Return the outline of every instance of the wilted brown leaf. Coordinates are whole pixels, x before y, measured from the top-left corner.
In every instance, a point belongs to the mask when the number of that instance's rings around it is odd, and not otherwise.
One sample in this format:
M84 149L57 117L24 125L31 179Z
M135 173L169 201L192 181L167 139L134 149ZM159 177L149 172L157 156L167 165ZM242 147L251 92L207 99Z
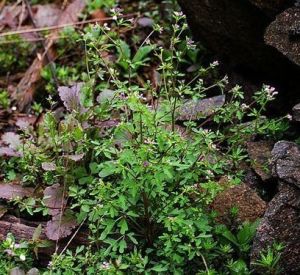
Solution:
M62 86L58 88L59 95L64 105L68 111L76 111L81 113L86 111L86 108L83 107L80 101L80 90L82 86L82 83L77 83L71 87Z
M83 154L66 155L65 154L65 158L72 160L76 162L77 162L83 159L83 158L85 154L81 153Z
M56 166L54 162L43 162L42 165L42 169L46 171L54 171L56 170Z
M62 216L60 215L54 216L51 221L47 222L46 229L46 235L48 239L56 241L67 237L71 234L73 229L77 226L77 222L75 217L72 211L66 211Z
M59 215L66 205L66 199L64 198L64 194L63 187L59 184L58 183L46 188L45 189L43 193L44 195L44 202L46 206L49 210L49 214L53 216Z
M31 102L37 87L38 83L41 78L40 74L42 69L47 63L47 54L49 59L53 60L55 56L54 50L52 48L53 44L56 42L59 37L59 30L54 30L46 41L45 44L45 52L39 57L34 60L32 64L26 72L24 76L19 83L12 97L17 101L18 109L21 111L25 110ZM59 18L56 22L56 25L60 25L77 22L78 16L83 10L87 2L83 0L75 0L70 4L69 4L65 10L61 14Z
M62 11L57 5L53 4L46 4L42 5L36 5L32 6L33 16L33 18L35 22L36 27L41 27L54 26L59 18L62 12Z
M0 183L0 198L4 199L9 200L19 197L20 198L33 196L34 189L29 187L24 187L18 184L14 183Z
M21 144L20 136L17 134L13 132L7 132L2 135L1 140L11 148L16 150Z

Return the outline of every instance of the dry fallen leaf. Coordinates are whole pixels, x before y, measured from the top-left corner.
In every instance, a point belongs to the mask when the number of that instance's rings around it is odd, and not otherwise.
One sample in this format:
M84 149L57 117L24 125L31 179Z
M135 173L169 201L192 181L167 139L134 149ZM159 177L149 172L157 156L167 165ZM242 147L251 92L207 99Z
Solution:
M60 184L55 184L51 186L46 188L45 189L43 193L44 195L44 200L43 198L46 207L48 207L49 213L50 215L54 216L59 215L66 205L67 201L64 197L64 193L63 188Z
M13 132L7 132L2 135L1 140L11 148L16 150L17 149L18 149L21 144L21 140L19 135Z
M52 47L59 37L59 30L54 30L49 36L45 43L45 51L40 59L38 57L34 60L32 64L26 72L13 93L13 97L16 101L18 106L19 111L24 111L30 104L32 100L39 82L41 78L41 71L43 67L47 64L47 53L50 60L53 60L56 55ZM56 25L62 25L77 22L79 14L82 12L86 5L86 1L82 0L75 0L70 4L69 4L65 10L61 14L59 18L56 22Z
M42 5L36 5L32 6L33 16L33 18L35 22L36 27L43 27L54 26L59 18L62 12L62 11L57 5L53 4L46 4Z
M4 199L9 200L19 197L20 198L33 196L34 189L29 187L24 187L21 185L14 183L0 183L0 198Z
M66 211L62 216L60 215L54 216L51 221L48 221L46 227L46 235L48 239L56 241L67 237L71 234L73 229L78 225L75 216L74 216L72 211Z
M71 87L62 86L58 88L59 95L64 105L68 111L73 112L71 111L76 111L81 113L86 111L86 108L83 107L80 101L80 90L82 86L82 83L77 83Z

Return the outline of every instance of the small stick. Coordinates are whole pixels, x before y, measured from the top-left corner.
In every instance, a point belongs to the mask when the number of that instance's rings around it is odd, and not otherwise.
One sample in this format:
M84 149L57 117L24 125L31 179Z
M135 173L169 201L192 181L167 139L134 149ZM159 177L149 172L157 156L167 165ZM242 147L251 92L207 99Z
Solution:
M3 37L13 35L29 33L36 32L40 32L44 31L53 30L59 29L71 26L85 25L85 24L101 22L106 21L112 21L115 19L112 17L108 17L106 18L98 19L94 19L86 20L78 22L64 24L53 26L37 28L24 30L20 30L7 32L0 34L0 37ZM118 17L120 18L130 18L134 16L139 16L139 13L131 13L133 14L129 14Z
M41 40L41 43L45 51L45 55L47 62L50 66L51 73L54 80L54 82L57 89L58 87L58 80L56 76L55 68L53 62L50 57L49 53L48 53L46 45L44 40ZM29 0L24 0L24 1L34 28L37 28L36 23L35 23L31 7L29 2L27 1ZM43 38L40 34L41 33L36 32L38 36L40 39Z

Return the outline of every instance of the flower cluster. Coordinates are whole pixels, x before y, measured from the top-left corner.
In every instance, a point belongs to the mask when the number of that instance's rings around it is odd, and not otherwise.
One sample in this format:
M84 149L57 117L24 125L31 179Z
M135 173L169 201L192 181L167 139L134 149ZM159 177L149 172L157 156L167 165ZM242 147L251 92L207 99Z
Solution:
M267 96L267 98L269 101L273 100L278 93L275 89L275 88L268 85L265 85L264 84L263 89Z

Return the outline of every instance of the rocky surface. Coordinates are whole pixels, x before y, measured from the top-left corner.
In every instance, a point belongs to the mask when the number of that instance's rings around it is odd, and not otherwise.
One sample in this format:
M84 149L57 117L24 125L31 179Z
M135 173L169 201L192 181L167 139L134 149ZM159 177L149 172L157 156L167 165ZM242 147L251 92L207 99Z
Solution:
M300 122L300 103L299 103L293 107L292 112L292 117L294 121Z
M300 101L300 93L298 93L300 86L299 80L300 71L298 51L300 40L297 38L292 41L289 39L290 35L290 28L297 23L299 7L294 6L295 1L283 0L247 0L241 1L221 0L217 1L203 0L178 0L184 12L187 16L188 22L193 32L195 39L200 41L204 46L212 52L226 64L228 70L237 72L246 78L259 85L262 83L270 83L281 89L282 93L279 98L283 103L277 111L287 112L293 105L296 99ZM296 22L291 23L292 19Z
M245 184L243 184L236 186L232 187L222 192L216 197L211 206L213 210L219 213L218 221L225 224L229 224L231 219L231 209L234 207L238 208L237 220L239 224L246 221L254 221L263 216L266 208L266 202L261 199L255 191Z
M272 173L274 177L278 177L281 180L294 185L300 189L300 149L295 143L286 141L280 141L275 144L272 153Z
M281 243L285 246L280 259L280 267L283 269L282 274L300 274L300 149L296 143L285 141L279 141L274 146L271 159L272 175L279 180L279 185L278 192L268 205L267 209L259 225L253 244L251 256L251 260L252 264L259 259L260 253L276 242ZM256 265L253 265L257 273L264 274Z
M273 147L273 143L269 141L261 141L257 142L248 142L247 145L247 149L249 156L251 160L251 166L256 173L260 176L263 181L269 180L272 177L270 163L271 156L271 152Z
M211 115L225 104L225 95L221 95L213 97L195 101L193 100L189 100L187 101L179 108L178 113L176 119L179 121L197 120Z
M290 185L286 183L281 183L278 193L269 204L265 214L258 228L252 249L251 262L253 263L259 258L260 252L270 246L275 242L284 244L285 246L281 256L280 265L283 270L283 274L300 274L300 190L293 185ZM260 272L258 274L266 274ZM255 265L252 266L256 269Z
M276 20L271 23L266 30L265 35L265 42L269 45L274 47L289 59L296 64L300 66L300 42L299 38L300 32L300 8L294 7L288 9L276 17Z

